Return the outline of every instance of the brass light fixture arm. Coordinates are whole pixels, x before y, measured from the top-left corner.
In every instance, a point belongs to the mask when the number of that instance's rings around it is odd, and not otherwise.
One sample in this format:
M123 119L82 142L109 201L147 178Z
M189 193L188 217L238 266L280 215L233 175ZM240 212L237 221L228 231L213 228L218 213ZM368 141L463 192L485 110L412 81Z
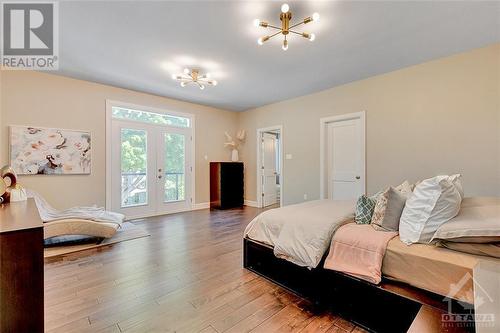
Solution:
M292 29L303 24L306 24L302 21L300 22L295 24L289 27L289 29Z
M292 30L289 30L289 32L299 35L301 35L302 37L303 33Z
M269 36L269 38L271 38L281 33L282 33L281 28L280 31L277 32Z
M281 29L283 28L279 27L272 25L268 24L267 27L279 30L283 30Z

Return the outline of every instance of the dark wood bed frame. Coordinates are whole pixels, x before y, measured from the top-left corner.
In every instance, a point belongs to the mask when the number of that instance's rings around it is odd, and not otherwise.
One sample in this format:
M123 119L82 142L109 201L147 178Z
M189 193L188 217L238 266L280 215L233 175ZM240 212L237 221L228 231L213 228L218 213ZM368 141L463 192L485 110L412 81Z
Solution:
M422 305L429 307L443 313L447 313L450 306L454 314L474 314L467 307L455 300L451 301L451 306L442 296L401 283L391 281L384 279L378 286L342 273L322 268L325 257L315 269L304 268L274 256L273 248L265 244L244 237L243 246L244 250L243 259L245 268L266 278L286 289L312 302L316 312L331 311L373 332L406 332L417 315ZM471 332L476 331L470 324L465 330Z

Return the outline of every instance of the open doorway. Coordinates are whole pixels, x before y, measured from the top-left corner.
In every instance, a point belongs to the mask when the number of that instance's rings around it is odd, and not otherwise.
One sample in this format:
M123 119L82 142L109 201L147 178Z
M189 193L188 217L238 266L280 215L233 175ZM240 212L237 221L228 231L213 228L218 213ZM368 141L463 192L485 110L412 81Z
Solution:
M283 167L282 130L282 126L274 126L272 127L257 129L257 186L258 206L262 208L267 207L269 208L282 206L283 198Z

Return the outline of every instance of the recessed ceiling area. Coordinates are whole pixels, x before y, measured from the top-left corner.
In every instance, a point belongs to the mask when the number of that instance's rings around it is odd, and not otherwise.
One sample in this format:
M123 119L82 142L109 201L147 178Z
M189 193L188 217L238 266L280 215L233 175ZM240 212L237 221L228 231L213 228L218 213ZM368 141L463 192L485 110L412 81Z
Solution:
M316 35L314 43L299 36L291 36L288 51L283 51L281 47L282 39L270 40L260 47L256 40L266 33L264 28L252 25L255 18L278 23L282 2L202 1L63 1L59 6L60 68L57 74L154 94L234 111L241 111L314 92L441 57L484 46L500 41L500 2L452 1L403 1L399 2L369 1L312 1L302 2L288 1L294 18L301 19L317 11L321 16L320 21L308 24L303 29ZM196 68L203 72L209 72L219 85L203 90L189 85L183 88L172 78L172 74L181 72L185 67Z

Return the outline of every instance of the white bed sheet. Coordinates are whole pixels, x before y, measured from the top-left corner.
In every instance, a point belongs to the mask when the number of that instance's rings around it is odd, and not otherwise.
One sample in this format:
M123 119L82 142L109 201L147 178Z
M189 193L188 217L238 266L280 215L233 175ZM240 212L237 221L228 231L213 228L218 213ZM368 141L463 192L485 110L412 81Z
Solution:
M353 221L354 217L355 201L351 200L344 201L328 200L316 200L269 210L262 213L252 220L247 227L244 234L249 238L273 246L275 255L301 266L312 268L316 267L329 247L333 233L342 225Z

